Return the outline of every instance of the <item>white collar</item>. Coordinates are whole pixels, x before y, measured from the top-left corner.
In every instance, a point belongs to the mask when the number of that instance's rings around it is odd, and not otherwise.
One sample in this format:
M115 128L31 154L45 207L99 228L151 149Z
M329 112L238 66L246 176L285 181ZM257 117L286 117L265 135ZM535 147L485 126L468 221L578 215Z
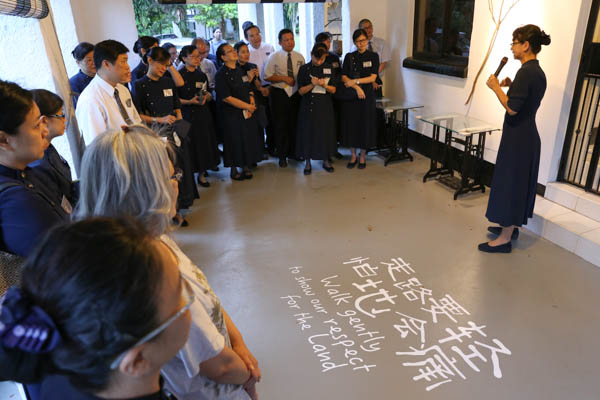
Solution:
M114 92L117 87L113 87L111 84L106 81L98 74L96 74L96 75L93 79L97 81L97 86L104 90L105 92L111 96L114 96ZM119 85L118 83L117 86Z

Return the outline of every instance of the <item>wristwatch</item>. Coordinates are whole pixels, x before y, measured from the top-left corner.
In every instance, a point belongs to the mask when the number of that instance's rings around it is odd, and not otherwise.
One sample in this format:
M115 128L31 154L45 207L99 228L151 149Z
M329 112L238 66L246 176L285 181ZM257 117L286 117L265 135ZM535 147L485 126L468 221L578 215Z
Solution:
M356 85L360 85L360 84L359 80L356 80Z

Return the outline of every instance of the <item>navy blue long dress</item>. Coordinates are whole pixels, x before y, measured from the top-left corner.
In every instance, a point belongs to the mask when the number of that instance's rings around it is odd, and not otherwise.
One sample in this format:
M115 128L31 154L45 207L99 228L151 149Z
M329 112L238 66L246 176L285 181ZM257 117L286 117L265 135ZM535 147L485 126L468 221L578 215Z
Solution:
M190 131L190 138L192 145L192 151L194 170L196 172L203 172L219 165L220 161L220 156L216 136L216 131L212 113L208 102L203 105L182 105L182 115L184 119L192 124ZM202 88L208 90L208 77L199 69L190 72L185 66L179 71L184 81L184 86L178 88L178 92L180 99L189 100L198 95Z
M540 67L538 60L532 60L523 64L507 92L509 108L518 114L511 116L506 113L503 127L503 131L494 172L486 216L490 222L496 223L504 227L513 226L519 227L527 223L527 219L533 217L540 157L540 139L535 120L536 113L539 107L547 86L545 74Z
M132 96L137 110L142 114L152 117L162 117L170 115L175 115L175 109L181 109L181 106L176 87L172 79L164 76L157 80L152 80L147 76L135 81ZM175 166L179 168L183 171L183 176L179 184L178 208L189 208L195 199L200 197L194 180L191 150L191 142L189 134L185 137L180 137L180 146L174 138L173 132L166 124L160 127L159 133L167 137L169 142L173 143L176 156Z
M340 124L342 140L342 145L346 147L365 149L369 149L375 147L377 134L376 113L376 99L372 84L360 84L360 86L366 95L366 99L359 99L354 89L347 89L352 95L352 99L341 102L341 119ZM368 50L361 54L357 51L347 54L343 63L342 74L353 80L368 77L374 74L378 74L379 66L379 58L377 54Z
M319 94L311 91L301 96L301 100L297 126L296 149L296 156L308 159L323 160L327 161L329 157L333 156L337 150L335 117L331 93ZM311 77L322 78L330 78L329 85L336 86L332 65L326 62L319 66L314 66L312 61L300 67L298 74L298 87L308 86L311 82Z
M259 92L256 90L255 81L260 78L254 77L251 81L248 76L249 71L257 68L257 65L249 62L243 65L238 62L236 66L246 73L247 77L244 81L250 91L255 92L255 98L259 98ZM257 150L259 154L264 152L264 146L265 142L264 137L264 129L260 125L258 120L258 116L259 110L255 111L257 121L256 142ZM259 103L257 103L257 107L261 107Z

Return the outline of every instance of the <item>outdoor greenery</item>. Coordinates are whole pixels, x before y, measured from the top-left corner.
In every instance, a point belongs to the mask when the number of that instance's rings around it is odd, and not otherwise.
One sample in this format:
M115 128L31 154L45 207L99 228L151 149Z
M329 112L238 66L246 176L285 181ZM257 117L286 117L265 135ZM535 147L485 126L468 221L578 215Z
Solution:
M205 4L199 5L190 5L186 6L197 10L194 19L211 30L214 28L219 27L225 36L225 26L226 20L231 20L234 30L237 31L238 27L238 19L237 4L215 4L211 5Z
M299 34L298 8L298 3L283 3L284 24L284 28L291 29L295 34Z
M184 36L190 36L191 34L187 28L185 19L186 13L186 5L166 5L158 4L157 0L133 0L133 4L137 28L139 35L145 35L154 36L160 34L173 33L172 23L176 23Z

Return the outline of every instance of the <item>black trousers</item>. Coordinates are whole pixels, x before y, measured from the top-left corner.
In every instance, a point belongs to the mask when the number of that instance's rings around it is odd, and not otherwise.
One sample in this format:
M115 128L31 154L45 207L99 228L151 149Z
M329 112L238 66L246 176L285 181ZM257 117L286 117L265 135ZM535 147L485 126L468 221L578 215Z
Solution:
M273 123L269 97L262 96L258 91L258 96L256 96L257 103L261 105L265 108L268 124L265 130L266 134L266 138L265 142L268 154L275 154L275 140L273 128Z
M276 156L280 158L291 157L295 157L296 129L298 112L300 101L300 97L297 92L289 98L284 90L271 86L270 91L270 101L276 152Z

